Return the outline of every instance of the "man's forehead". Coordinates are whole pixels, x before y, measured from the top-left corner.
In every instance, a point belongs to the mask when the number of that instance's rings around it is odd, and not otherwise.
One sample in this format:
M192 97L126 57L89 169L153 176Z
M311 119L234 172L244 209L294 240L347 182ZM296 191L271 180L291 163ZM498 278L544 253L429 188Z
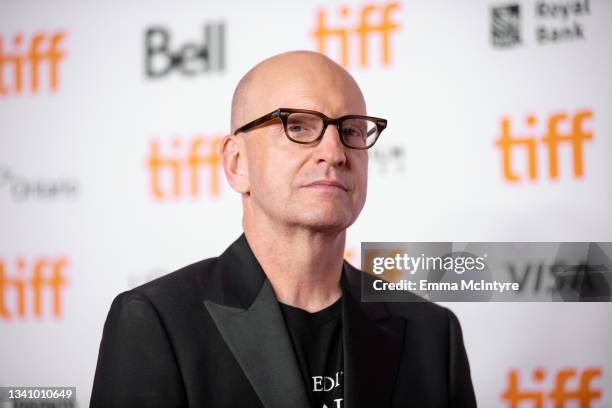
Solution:
M237 126L236 121L252 120L256 115L261 115L279 107L288 107L312 109L318 110L325 109L330 114L336 114L340 111L352 111L349 113L365 113L365 105L361 91L352 76L343 68L322 54L306 51L301 51L282 54L263 61L246 74L240 82L234 95L232 110L232 125Z

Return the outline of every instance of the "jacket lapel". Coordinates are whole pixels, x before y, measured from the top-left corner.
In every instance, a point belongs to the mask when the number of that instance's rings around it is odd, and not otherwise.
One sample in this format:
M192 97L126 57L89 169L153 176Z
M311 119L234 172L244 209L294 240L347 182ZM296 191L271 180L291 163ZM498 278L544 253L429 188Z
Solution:
M345 382L344 387L344 408L374 407L391 407L399 366L401 360L405 331L405 321L400 318L391 318L384 304L361 302L361 272L345 262L343 274L343 321L344 327L343 334Z
M243 233L220 257L220 263L223 273L222 293L218 303L208 300L203 301L218 329L260 399L266 408L309 408L309 401L301 374L277 299L269 282L251 250ZM391 318L383 303L371 302L361 302L361 277L363 273L345 262L342 275L343 307L344 393L344 408L387 407L391 405L402 352L405 330L405 321L400 318Z
M268 408L280 408L289 407L308 408L309 405L303 382L281 312L269 281L265 280L259 294L249 309L245 310L217 304L205 300L206 306L223 337L263 404Z
M224 340L235 357L265 408L284 408L288 407L309 408L309 403L304 384L282 314L272 287L260 268L243 235L220 257L225 281L223 298L226 304L219 304L208 300L204 301L205 306L212 317ZM256 295L254 299L250 297Z

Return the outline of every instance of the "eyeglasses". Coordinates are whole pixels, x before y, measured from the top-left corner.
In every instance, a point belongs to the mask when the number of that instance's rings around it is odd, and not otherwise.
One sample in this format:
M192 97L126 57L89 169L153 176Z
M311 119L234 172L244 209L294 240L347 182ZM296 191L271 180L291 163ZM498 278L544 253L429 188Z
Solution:
M315 144L321 140L328 125L332 124L337 128L342 144L349 148L365 150L372 147L387 125L387 120L375 117L358 115L347 115L332 119L317 111L301 109L280 108L242 126L235 131L234 136L242 132L246 132L276 118L281 118L286 136L293 142L301 144Z

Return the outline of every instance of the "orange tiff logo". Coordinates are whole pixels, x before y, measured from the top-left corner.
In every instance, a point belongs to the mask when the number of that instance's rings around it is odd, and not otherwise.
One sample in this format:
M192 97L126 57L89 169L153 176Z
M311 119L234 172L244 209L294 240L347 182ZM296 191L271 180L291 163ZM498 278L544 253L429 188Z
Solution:
M12 42L0 35L0 96L15 94L21 94L24 89L29 87L32 93L37 93L40 87L41 77L46 78L51 91L55 92L59 85L59 63L67 55L59 48L66 35L62 30L51 34L37 33L27 42L21 32L13 35ZM41 74L42 68L46 68L47 74Z
M523 178L512 169L513 153L518 147L526 150L527 173L530 180L534 180L538 178L537 154L538 142L546 148L548 155L549 175L552 180L559 178L559 145L565 143L571 147L573 162L573 171L575 178L582 178L584 174L584 143L593 139L593 134L583 128L584 122L592 119L593 113L589 110L581 110L572 115L565 113L559 113L550 115L547 122L546 133L539 139L535 136L516 136L511 131L510 118L501 118L501 134L495 145L501 149L503 172L505 179L511 182L517 182ZM535 115L527 115L526 120L527 127L533 129L538 123ZM566 128L565 132L560 129L564 124Z
M162 152L161 142L155 140L151 141L149 147L149 154L147 160L147 166L150 176L150 186L152 194L157 200L179 199L185 196L198 197L200 193L200 174L203 168L208 168L208 194L216 199L220 194L220 170L221 166L220 153L220 145L221 137L197 137L189 141L184 141L178 138L173 138L165 152Z
M550 392L539 390L528 390L519 386L519 375L517 370L510 370L507 377L508 381L506 390L501 395L502 400L507 402L507 408L544 408L546 402L551 402L554 408L576 407L583 408L588 408L592 406L591 403L601 399L602 395L602 391L598 389L594 389L591 384L594 379L602 376L602 368L586 368L580 373L575 369L571 368L567 368L559 370L554 379L554 385ZM542 383L546 377L546 371L542 368L538 368L533 371L532 376L534 383ZM571 387L567 383L575 379L575 386ZM524 405L530 401L531 405Z
M0 317L5 320L10 320L16 317L23 319L30 315L38 319L42 317L45 306L44 299L49 299L44 293L49 292L51 312L55 318L60 318L62 314L62 303L63 289L68 283L64 272L68 264L68 260L64 257L53 258L41 257L35 259L28 263L24 257L18 257L15 262L16 272L10 276L6 273L6 264L9 263L0 257Z
M390 65L390 32L400 27L391 20L391 13L400 7L397 2L391 2L384 5L369 4L362 7L357 13L359 17L356 26L345 21L341 24L331 28L327 22L327 14L325 10L321 9L317 11L316 27L313 34L317 41L318 52L326 53L328 39L333 38L338 39L340 58L340 63L344 66L349 66L349 41L354 39L358 42L360 66L364 67L368 65L368 51L371 38L376 35L380 35L380 45L382 64L386 66ZM352 14L350 8L345 6L340 8L339 13L344 21ZM371 21L372 14L378 18L376 22Z

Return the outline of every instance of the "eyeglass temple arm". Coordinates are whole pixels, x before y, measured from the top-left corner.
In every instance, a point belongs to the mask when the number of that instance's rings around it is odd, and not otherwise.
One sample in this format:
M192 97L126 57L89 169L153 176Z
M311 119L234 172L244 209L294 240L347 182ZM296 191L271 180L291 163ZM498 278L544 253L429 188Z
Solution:
M234 133L234 135L239 134L237 133L245 132L258 126L280 115L280 109L277 110L272 112L268 114L253 121L248 123L237 129Z

